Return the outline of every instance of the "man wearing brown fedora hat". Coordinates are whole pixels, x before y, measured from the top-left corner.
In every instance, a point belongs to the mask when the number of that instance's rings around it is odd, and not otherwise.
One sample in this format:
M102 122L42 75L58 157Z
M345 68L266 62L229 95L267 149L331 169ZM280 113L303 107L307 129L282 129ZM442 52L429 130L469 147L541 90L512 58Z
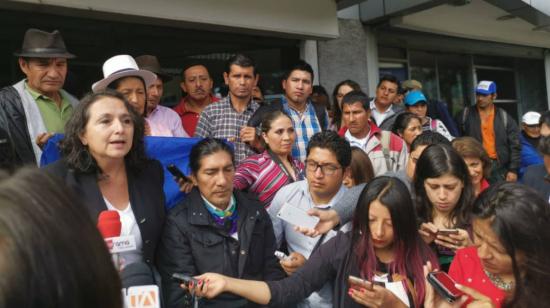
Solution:
M160 105L160 102L163 95L164 87L164 82L170 81L172 78L171 76L162 72L160 64L156 56L150 55L143 55L135 58L139 68L143 70L147 70L156 74L157 78L147 89L147 120L155 126L162 128L162 136L185 137L189 137L189 135L184 131L181 120L178 114L170 108Z
M28 29L25 34L21 50L13 54L18 57L19 67L27 77L16 84L0 89L0 127L8 132L14 153L13 163L17 165L28 164L38 164L42 153L41 148L54 133L63 133L65 124L78 100L62 89L67 72L67 59L76 57L67 51L61 34L57 30L50 33L36 29Z

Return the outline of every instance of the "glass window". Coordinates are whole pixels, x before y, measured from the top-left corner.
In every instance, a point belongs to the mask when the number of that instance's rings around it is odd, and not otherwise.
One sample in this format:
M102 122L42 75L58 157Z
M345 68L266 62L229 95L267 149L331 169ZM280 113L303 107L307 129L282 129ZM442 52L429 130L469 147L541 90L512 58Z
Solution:
M466 55L449 54L447 55L438 55L437 59L438 63L438 69L440 93L440 99L445 102L446 102L452 115L454 115L464 108L464 106L468 106L472 104L470 92L472 94L471 84L473 84L471 81L472 77L471 76L469 67L470 57Z
M405 60L406 58L406 50L402 48L379 46L378 49L378 57L382 59L401 59Z
M423 87L423 93L431 99L439 99L438 94L437 76L436 67L436 58L434 54L426 52L420 51L410 51L409 55L411 70L411 78L417 80L422 83Z
M400 81L406 80L408 75L407 72L407 67L405 63L397 62L380 62L379 65L379 76L381 77L385 75L392 75L394 76Z
M548 103L544 64L543 60L522 59L518 59L518 79L521 97L520 98L520 113L523 114L529 111L536 111L540 112L548 110Z

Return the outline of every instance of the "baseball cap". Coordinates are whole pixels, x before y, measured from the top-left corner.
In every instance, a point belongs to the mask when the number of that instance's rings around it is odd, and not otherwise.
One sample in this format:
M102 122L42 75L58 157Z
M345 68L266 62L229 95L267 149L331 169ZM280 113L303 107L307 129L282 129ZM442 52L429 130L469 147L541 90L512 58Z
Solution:
M404 101L405 105L410 106L415 105L422 102L425 103L427 103L427 99L426 98L422 92L418 90L414 90L416 91L411 91L405 96Z
M493 94L497 92L496 85L493 81L488 81L484 80L479 82L476 88L476 93L487 95Z
M422 85L419 81L412 79L408 79L410 80L406 80L401 83L401 87L406 90L422 90Z
M541 117L540 113L532 111L529 111L522 116L522 123L526 124L527 125L535 125L539 124L540 117Z

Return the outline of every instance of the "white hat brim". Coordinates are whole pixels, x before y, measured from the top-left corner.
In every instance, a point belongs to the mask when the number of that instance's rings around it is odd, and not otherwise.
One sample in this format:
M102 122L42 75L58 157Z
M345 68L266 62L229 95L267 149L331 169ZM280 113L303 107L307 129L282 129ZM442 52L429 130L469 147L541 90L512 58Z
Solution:
M126 70L128 71L117 72L112 74L106 78L103 79L96 82L92 85L92 91L95 93L106 89L109 84L116 80L124 77L128 77L132 76L141 77L145 81L146 91L150 85L154 83L157 77L155 73L145 70Z

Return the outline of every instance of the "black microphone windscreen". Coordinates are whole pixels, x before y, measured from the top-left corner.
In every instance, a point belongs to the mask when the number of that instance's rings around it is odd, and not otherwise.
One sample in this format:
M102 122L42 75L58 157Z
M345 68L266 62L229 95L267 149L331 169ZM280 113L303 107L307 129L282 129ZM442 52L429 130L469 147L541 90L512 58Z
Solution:
M120 273L123 288L128 288L133 286L150 285L156 284L154 279L152 270L146 263L142 262L129 263L131 264L126 265Z

